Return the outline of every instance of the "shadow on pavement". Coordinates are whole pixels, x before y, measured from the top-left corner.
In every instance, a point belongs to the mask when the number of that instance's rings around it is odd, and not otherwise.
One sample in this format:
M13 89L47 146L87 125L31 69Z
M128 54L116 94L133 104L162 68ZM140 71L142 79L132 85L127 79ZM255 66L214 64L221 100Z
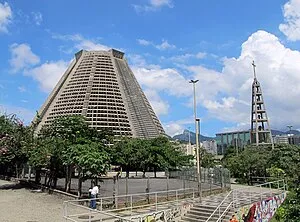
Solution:
M26 187L25 186L21 184L17 183L12 183L14 184L8 184L0 185L0 190L17 189L21 189Z

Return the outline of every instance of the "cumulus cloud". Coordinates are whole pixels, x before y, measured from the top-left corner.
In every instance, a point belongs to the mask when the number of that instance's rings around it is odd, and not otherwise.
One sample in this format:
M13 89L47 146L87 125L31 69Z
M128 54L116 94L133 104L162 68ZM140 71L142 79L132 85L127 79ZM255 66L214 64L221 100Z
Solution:
M183 55L178 55L170 57L170 60L174 62L181 63L183 63L192 58L201 59L205 58L207 54L204 52L199 52L195 54L190 53L182 54Z
M12 11L8 3L6 2L2 3L4 4L0 3L0 32L8 33L7 26L11 23L12 15Z
M180 97L180 96L184 96L191 95L192 93L192 89L189 85L188 80L187 80L175 69L168 68L166 69L156 68L150 69L152 68L134 67L132 69L139 83L147 88L150 88L157 91L158 92L165 92L170 95Z
M254 59L257 66L256 70L258 79L260 81L264 95L264 98L272 128L283 129L287 125L293 124L295 128L300 128L300 105L296 102L300 97L299 85L300 83L300 52L289 48L285 47L276 36L265 31L259 30L251 35L241 46L241 54L237 57L223 58L223 68L219 71L207 68L200 65L188 66L183 64L179 67L189 73L191 78L200 80L196 85L197 99L197 103L206 109L208 113L206 117L218 119L230 123L236 123L238 127L246 129L250 128L251 96L251 87L253 80L253 70L251 64ZM159 94L164 93L170 96L181 97L189 97L191 106L193 96L192 92L192 88L188 83L189 78L184 75L174 68L152 68L140 66L132 68L140 84L146 88L154 90ZM168 125L169 129L172 125L173 127L179 129L178 123ZM183 128L183 124L179 127Z
M30 76L39 83L40 89L45 92L50 92L54 87L57 83L63 74L66 70L69 64L70 63L62 60L58 60L60 61L45 62L47 63L42 64L39 66L25 71L25 75Z
M51 32L52 38L61 40L65 41L69 41L73 42L74 45L71 50L69 49L65 51L69 53L73 52L74 48L76 50L99 50L109 50L111 47L105 45L100 43L96 40L92 39L88 39L79 34L69 35L63 35L52 33Z
M151 42L144 39L137 39L138 44L146 46L152 44Z
M280 24L279 27L280 31L281 31L286 35L289 40L294 41L300 40L300 0L290 0L283 6L284 23Z
M154 46L156 47L156 48L160 50L173 49L177 48L176 47L175 45L171 44L166 40L162 40L162 43Z
M137 4L132 5L136 12L138 13L154 11L158 11L160 9L164 7L172 8L174 7L173 0L148 0L148 3L143 5L135 5Z
M37 64L40 62L40 58L35 54L31 51L31 47L27 44L19 44L15 43L10 46L11 58L9 61L10 64L13 72L17 72L19 71Z
M194 117L189 117L191 118L177 120L168 122L167 123L163 123L163 126L167 134L173 137L174 136L182 133L184 129L186 129L185 125L189 124L193 124L194 122Z
M138 44L140 45L147 46L151 45L157 49L161 50L174 49L177 47L173 44L171 44L166 40L162 39L162 42L160 44L156 44L150 41L143 39L137 39Z
M45 92L51 91L62 75L66 70L69 64L70 63L62 60L47 62L40 64L40 58L36 54L32 52L30 45L26 44L27 43L17 44L16 43L10 46L11 57L10 61L9 61L13 72L20 72L27 76L31 77L38 82L41 90ZM17 88L21 92L25 92L26 90L25 86L21 86Z
M156 91L151 89L145 89L144 92L151 105L154 110L156 114L157 115L159 116L168 114L169 108L169 103L168 105L167 101L163 101L162 99Z
M276 36L264 31L257 31L250 36L242 45L241 55L237 58L228 58L224 59L224 65L221 72L207 70L215 73L211 80L206 80L212 83L207 87L208 82L204 82L210 75L205 75L205 71L201 71L202 67L193 70L188 66L189 70L194 72L195 76L200 79L199 83L203 86L203 96L200 91L200 101L212 116L221 120L231 122L235 122L239 124L249 122L251 106L250 107L251 95L251 84L253 80L253 73L251 65L252 60L255 60L257 65L257 76L261 84L268 113L273 128L283 128L288 124L292 123L299 128L300 122L298 116L300 113L300 107L297 102L300 95L299 87L300 79L300 52L285 47Z
M19 119L26 124L29 124L35 115L35 111L33 110L28 109L23 107L18 106L14 106L6 104L0 104L0 114L4 114L8 115L12 114L16 114Z

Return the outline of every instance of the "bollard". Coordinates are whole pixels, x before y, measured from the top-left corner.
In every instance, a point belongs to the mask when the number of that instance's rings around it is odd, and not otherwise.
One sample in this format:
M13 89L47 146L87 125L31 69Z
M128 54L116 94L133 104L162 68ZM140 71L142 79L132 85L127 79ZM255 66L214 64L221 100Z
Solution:
M155 193L155 207L157 212L158 208L158 204L157 201L158 203L157 197L157 193Z
M150 191L150 180L148 175L147 184L146 193L149 193ZM147 203L150 204L150 195L148 194L146 195Z
M128 179L126 176L125 185L125 190L126 200L125 205L127 208L128 204Z
M130 199L130 206L131 212L130 210L132 216L133 204L133 196L131 194Z

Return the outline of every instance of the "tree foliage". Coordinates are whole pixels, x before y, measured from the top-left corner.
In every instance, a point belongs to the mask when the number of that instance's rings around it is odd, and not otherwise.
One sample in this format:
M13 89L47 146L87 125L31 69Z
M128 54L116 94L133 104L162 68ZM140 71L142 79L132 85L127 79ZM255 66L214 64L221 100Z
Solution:
M300 187L299 189L300 181L300 146L284 144L276 144L273 150L267 146L258 148L254 147L247 147L242 152L237 155L231 150L228 151L223 160L224 165L231 171L232 176L237 178L242 182L246 182L250 183L252 177L271 177L281 179L286 179L290 190L287 198L283 205L278 209L275 218L278 221L282 221L296 222L300 221Z
M155 175L158 170L162 170L175 169L182 166L186 166L191 164L192 156L185 155L181 150L178 144L172 142L167 138L162 136L155 138L149 139L127 138L123 138L113 146L112 151L113 160L113 164L121 166L127 173L127 177L130 170L140 170L144 172L148 170L153 170Z

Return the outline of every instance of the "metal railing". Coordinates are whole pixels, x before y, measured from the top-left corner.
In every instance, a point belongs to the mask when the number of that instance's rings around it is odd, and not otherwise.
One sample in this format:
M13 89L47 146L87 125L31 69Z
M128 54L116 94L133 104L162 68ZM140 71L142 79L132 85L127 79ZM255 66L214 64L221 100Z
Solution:
M89 222L94 221L102 221L106 219L113 219L119 221L125 222L132 221L131 219L127 219L114 214L109 213L97 210L98 209L92 209L88 207L74 204L72 203L65 203L66 201L64 203L64 215L63 217L65 221L69 221L76 222L83 220L81 219L86 219L84 220ZM68 213L68 206L71 205L72 205L78 208L81 208L79 209L84 211L82 212L70 215Z
M285 180L279 180L275 181L269 182L263 184L252 186L251 186L250 190L248 186L248 188L241 188L235 189L229 192L219 205L216 208L206 221L207 222L211 220L214 217L218 216L218 218L217 222L221 221L224 216L228 213L231 208L236 209L239 207L252 204L253 202L262 201L264 198L272 196L275 194L280 194L286 191L286 185L287 187ZM227 200L231 201L226 205L224 205L225 201L227 201ZM246 197L244 196L247 195ZM224 210L221 209L223 208Z
M221 202L216 208L206 221L209 221L212 217L216 215L217 212L220 218L221 215L221 207L227 199L228 199L234 194L233 191L230 191L224 198ZM222 212L222 215L224 212L226 211Z
M141 208L145 209L149 209L154 212L159 210L159 206L165 204L173 204L186 199L194 199L196 190L193 188L187 188L185 189L181 189L165 191L141 193L125 195L119 195L107 197L95 198L94 199L97 203L97 209L92 209L88 207L91 199L84 199L64 201L64 219L72 221L76 221L75 217L85 216L85 218L90 220L92 215L97 215L98 219L102 220L103 218L110 217L116 219L120 219L125 220L115 214L121 211L126 211L130 215L134 215L134 210ZM127 221L131 221L128 218Z

